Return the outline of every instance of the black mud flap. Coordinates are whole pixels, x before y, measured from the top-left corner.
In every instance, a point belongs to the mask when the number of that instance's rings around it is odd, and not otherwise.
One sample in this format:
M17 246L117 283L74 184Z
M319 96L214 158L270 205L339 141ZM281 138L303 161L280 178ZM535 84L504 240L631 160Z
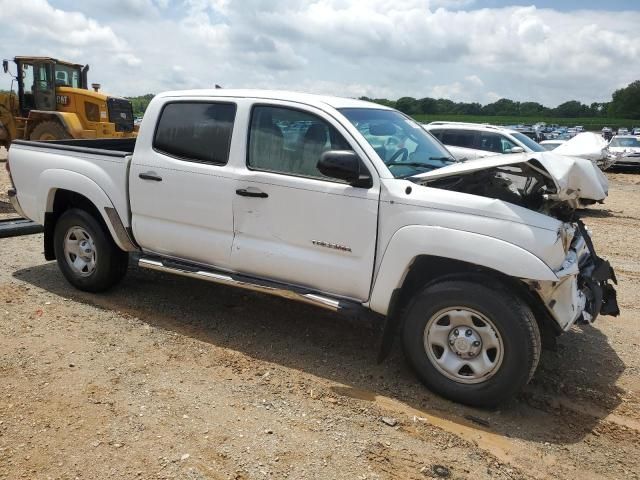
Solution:
M580 270L581 274L581 279L591 293L586 310L591 316L590 322L595 321L598 315L618 316L620 312L618 304L616 291L610 281L617 285L617 280L614 271L609 262L601 258L596 254L591 237L588 233L584 224L580 219L577 223L578 230L584 239L590 254L590 256L586 264L581 266Z

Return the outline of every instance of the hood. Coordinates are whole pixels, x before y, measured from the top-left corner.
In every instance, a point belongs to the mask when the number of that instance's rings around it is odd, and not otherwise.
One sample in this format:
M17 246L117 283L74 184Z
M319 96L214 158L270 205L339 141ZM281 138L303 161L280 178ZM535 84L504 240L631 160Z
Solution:
M608 153L607 151L608 143L601 135L590 132L584 132L579 134L557 147L554 151L554 153L567 156L583 158L596 162L607 157Z
M435 182L455 190L473 187L473 191L463 190L470 193L483 195L482 182L471 182L464 177L470 176L484 179L486 189L496 193L502 188L526 200L514 203L529 206L536 196L535 203L545 203L549 209L554 204L560 204L571 209L580 208L587 204L604 201L608 193L608 179L591 161L580 158L558 155L553 152L527 152L520 154L500 155L467 162L458 163L411 177L417 182L431 184ZM503 198L509 202L513 199ZM452 181L460 178L460 182ZM541 205L537 210L543 210Z

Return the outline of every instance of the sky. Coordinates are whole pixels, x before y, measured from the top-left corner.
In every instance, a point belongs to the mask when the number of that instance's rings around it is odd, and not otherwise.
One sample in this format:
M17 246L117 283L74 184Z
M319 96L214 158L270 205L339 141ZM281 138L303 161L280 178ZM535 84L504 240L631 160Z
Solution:
M500 98L539 102L551 107L568 100L580 100L586 103L608 101L613 91L640 78L640 0L631 0L161 0L0 0L0 49L3 59L21 55L49 56L90 65L89 82L101 83L103 91L116 95L131 96L170 90L214 87L283 89L351 97L397 98L401 96L447 98L457 101L489 103ZM12 79L0 71L0 88L8 89Z

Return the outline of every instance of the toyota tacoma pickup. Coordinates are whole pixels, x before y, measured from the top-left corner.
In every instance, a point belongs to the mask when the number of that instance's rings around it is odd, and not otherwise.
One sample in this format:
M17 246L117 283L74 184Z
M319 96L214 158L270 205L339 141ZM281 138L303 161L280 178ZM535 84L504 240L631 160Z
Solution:
M528 382L536 370L543 342L579 323L593 322L599 314L618 315L612 267L595 253L590 234L574 212L582 189L589 188L589 178L574 175L557 178L558 164L546 154L495 157L464 163L457 162L443 145L416 122L396 110L357 100L283 92L242 90L164 92L152 99L136 139L35 141L15 141L10 148L8 165L14 188L8 193L17 211L44 226L44 253L46 260L56 260L63 275L74 287L91 292L105 291L123 279L131 256L141 267L279 295L337 311L366 311L385 322L379 357L387 355L395 337L399 337L411 366L427 387L454 401L480 406L493 406L510 397Z

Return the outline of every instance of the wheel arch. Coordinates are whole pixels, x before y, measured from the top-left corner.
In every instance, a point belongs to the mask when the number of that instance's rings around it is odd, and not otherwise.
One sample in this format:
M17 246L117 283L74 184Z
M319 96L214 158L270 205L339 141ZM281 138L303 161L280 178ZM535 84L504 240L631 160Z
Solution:
M92 180L82 175L73 172L65 171L49 170L44 172L40 180L41 185L38 191L44 192L44 197L40 199L39 204L43 205L44 217L42 222L44 229L45 259L50 260L56 259L53 247L53 234L57 220L67 210L71 208L79 208L91 214L105 227L118 247L124 251L134 251L138 249L129 236L113 204L105 192Z
M514 244L492 237L465 231L433 226L412 225L401 228L392 236L384 252L376 273L368 306L374 311L383 315L387 314L392 294L395 290L401 289L411 271L428 272L423 265L440 258L440 270L447 269L455 271L463 268L475 268L490 272L494 272L516 279L523 279L543 281L558 281L557 276L550 267L532 253Z
M558 281L555 273L537 257L519 247L500 240L471 233L434 227L415 226L405 233L400 230L392 239L386 250L375 279L369 306L372 310L387 316L378 360L381 361L390 353L395 336L400 326L402 314L414 295L429 284L446 279L475 280L485 282L489 281L506 287L525 302L532 311L538 323L545 346L552 346L556 335L560 332L558 324L550 315L539 296L530 290L522 279ZM414 253L418 249L431 253ZM468 245L476 245L473 250ZM492 258L499 261L491 262ZM499 258L495 252L500 252Z

